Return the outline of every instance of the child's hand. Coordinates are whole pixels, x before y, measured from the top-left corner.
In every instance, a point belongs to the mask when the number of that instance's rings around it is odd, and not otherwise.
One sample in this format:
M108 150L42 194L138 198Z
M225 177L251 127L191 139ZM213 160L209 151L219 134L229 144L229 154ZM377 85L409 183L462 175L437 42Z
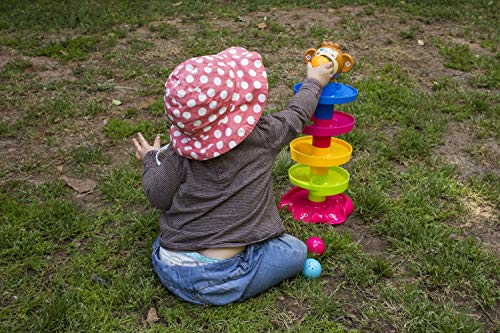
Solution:
M134 146L136 150L135 154L138 159L142 161L147 152L151 151L152 150L159 150L161 147L160 137L158 134L155 138L153 146L149 145L149 143L144 139L143 135L139 132L138 134L137 132L138 141L136 138L132 138L132 141Z
M326 86L334 73L332 72L334 71L333 64L330 62L321 65L313 68L311 62L307 62L307 78L313 78L319 81L322 87Z

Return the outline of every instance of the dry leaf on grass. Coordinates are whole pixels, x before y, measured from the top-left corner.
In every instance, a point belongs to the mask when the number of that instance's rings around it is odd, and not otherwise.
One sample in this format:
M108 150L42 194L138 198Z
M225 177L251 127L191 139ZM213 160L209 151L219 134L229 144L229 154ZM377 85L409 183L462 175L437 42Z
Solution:
M263 29L267 27L266 23L262 22L257 25L257 26L259 29Z
M64 176L60 178L70 187L76 191L80 193L88 193L92 192L95 188L97 184L96 181L90 179L82 180L71 178Z
M157 316L157 312L155 308L153 307L151 307L148 312L146 320L147 323L151 324L155 322L159 321L159 317Z

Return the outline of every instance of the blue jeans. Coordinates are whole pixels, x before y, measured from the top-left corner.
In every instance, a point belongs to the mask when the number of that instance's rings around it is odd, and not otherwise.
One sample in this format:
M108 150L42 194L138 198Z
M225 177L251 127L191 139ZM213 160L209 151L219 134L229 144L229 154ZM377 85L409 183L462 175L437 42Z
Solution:
M302 241L288 234L283 234L282 236L247 246L245 250L231 258L208 264L197 266L187 266L169 265L161 261L158 254L160 246L159 237L153 244L152 262L154 270L164 286L177 296L191 303L202 305L224 305L232 302L243 301L264 291L286 279L293 277L302 271L307 254L307 247Z

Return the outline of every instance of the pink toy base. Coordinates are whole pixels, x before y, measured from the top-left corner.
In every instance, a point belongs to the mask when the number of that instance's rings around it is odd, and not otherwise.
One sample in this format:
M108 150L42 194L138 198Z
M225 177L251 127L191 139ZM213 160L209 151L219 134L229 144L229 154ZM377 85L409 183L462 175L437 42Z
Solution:
M352 201L347 195L343 194L328 196L324 202L313 202L308 199L308 190L297 187L294 187L283 196L278 206L280 210L286 207L293 215L294 219L309 223L328 223L334 225L343 223L349 215L353 212L354 208Z

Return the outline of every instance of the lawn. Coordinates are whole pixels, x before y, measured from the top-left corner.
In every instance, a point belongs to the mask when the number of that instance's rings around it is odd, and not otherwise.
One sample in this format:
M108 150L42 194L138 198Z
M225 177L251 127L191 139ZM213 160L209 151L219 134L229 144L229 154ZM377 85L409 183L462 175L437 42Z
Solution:
M494 332L500 331L499 294L500 123L499 92L500 73L498 1L363 0L315 1L190 1L26 1L5 0L0 3L0 331L7 332ZM282 110L293 94L293 85L304 79L303 51L319 45L323 39L335 41L356 60L355 68L339 80L359 90L357 101L338 107L356 117L356 128L341 137L353 146L353 158L344 166L352 176L347 193L354 200L355 212L340 226L296 222L286 210L281 214L288 233L304 240L317 235L327 243L324 255L317 258L324 268L320 277L311 281L298 276L247 302L220 307L198 307L179 300L161 285L150 264L151 245L158 233L158 212L149 205L141 186L142 165L134 158L130 137L139 130L150 140L158 133L167 144L169 123L163 112L162 94L165 80L177 64L190 57L218 52L232 45L257 51L264 57L270 88L266 113ZM292 186L286 174L293 162L286 148L275 162L273 183L277 202Z

